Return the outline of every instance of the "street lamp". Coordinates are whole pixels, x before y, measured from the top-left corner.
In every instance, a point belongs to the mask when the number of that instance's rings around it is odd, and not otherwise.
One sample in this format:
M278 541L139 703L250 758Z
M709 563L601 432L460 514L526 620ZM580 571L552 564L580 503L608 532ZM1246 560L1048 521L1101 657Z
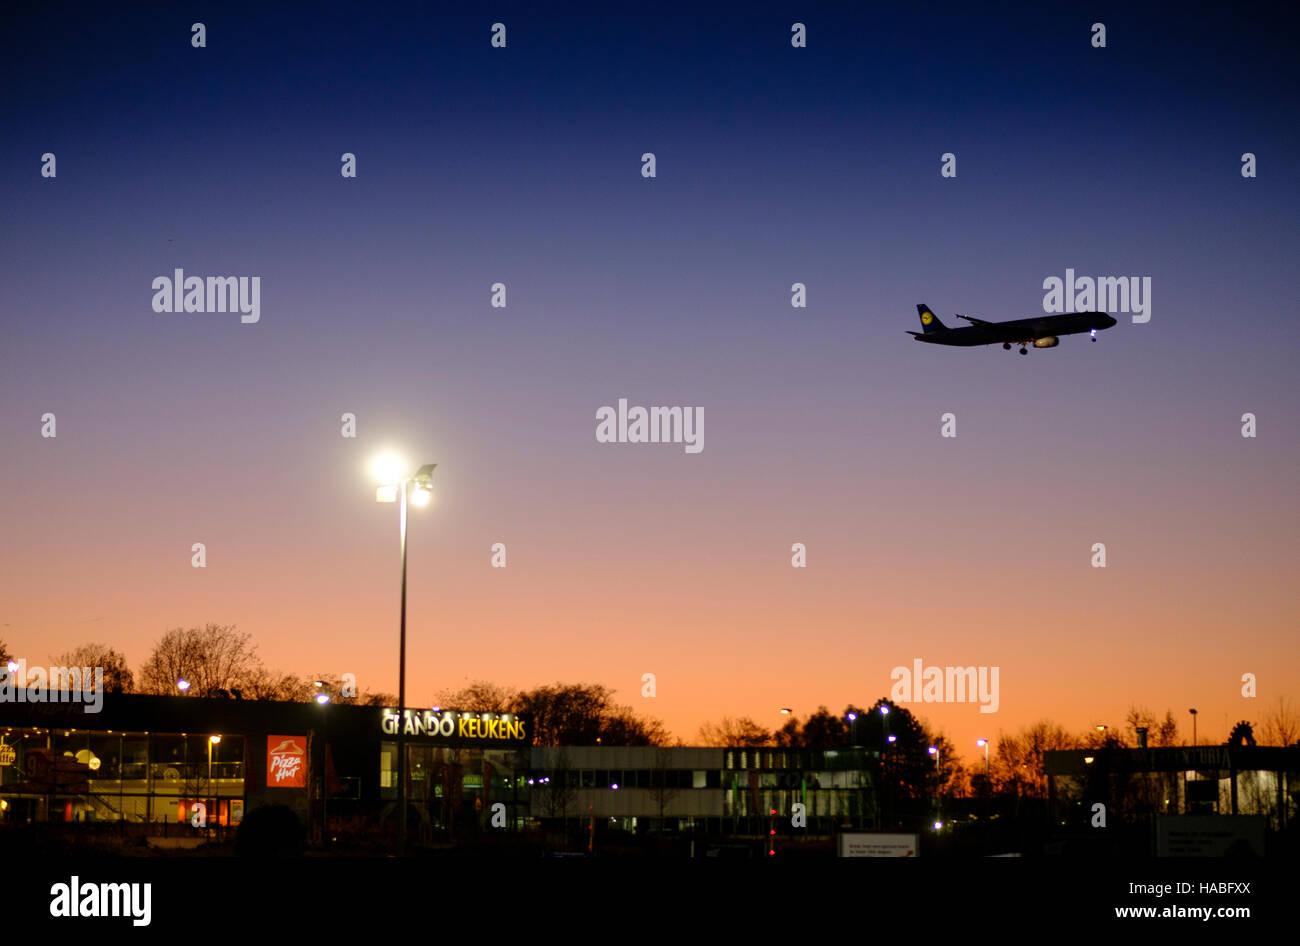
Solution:
M406 802L405 742L405 694L407 535L407 514L408 492L411 500L418 506L426 506L431 498L431 478L436 464L423 465L412 475L403 475L401 470L408 469L401 460L391 456L383 456L377 461L374 468L379 484L376 495L378 502L399 501L399 521L401 560L401 592L399 666L399 683L396 751L398 775L398 833L396 850L399 857L404 855L407 819Z
M214 792L214 787L212 783L212 759L213 747L220 743L222 736L215 734L209 736L208 745L208 779L207 783L209 793ZM214 819L219 818L219 789L212 796L215 803L216 810L212 813Z
M985 785L989 800L989 804L991 807L991 783L989 767L989 757L988 740L984 738L977 739L977 746L983 748L985 757L986 781Z
M326 708L332 699L328 692L318 692L315 697L316 703L322 707L322 734L323 738L322 763L322 837L324 844L328 847L329 842L328 823L328 715ZM319 689L326 688L327 684L323 681L316 681L315 685Z
M941 799L940 792L942 776L940 766L940 751L938 747L932 745L927 748L927 753L934 759L936 770L936 807L940 815L942 814L941 807Z
M178 689L183 693L189 690L191 684L187 680L183 679L178 679L176 684Z
M1193 743L1195 748L1198 744L1197 737L1197 719L1196 719L1198 712L1194 707L1188 710L1192 717L1194 737Z

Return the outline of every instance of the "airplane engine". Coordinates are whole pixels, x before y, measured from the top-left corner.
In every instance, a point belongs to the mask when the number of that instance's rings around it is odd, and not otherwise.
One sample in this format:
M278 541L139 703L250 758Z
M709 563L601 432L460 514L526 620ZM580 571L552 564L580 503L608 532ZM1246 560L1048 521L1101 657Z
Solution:
M1059 338L1055 336L1050 336L1041 338L1035 340L1033 344L1035 348L1049 348L1059 345Z

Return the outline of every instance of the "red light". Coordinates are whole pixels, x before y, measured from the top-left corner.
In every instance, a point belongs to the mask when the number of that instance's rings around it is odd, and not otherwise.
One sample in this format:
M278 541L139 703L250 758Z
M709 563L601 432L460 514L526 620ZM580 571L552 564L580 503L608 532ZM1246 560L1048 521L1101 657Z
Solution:
M769 811L771 815L775 815L777 813L775 809L773 809Z
M773 856L775 854L774 850L769 850L769 856Z
M775 835L776 831L773 829L769 831L770 835Z

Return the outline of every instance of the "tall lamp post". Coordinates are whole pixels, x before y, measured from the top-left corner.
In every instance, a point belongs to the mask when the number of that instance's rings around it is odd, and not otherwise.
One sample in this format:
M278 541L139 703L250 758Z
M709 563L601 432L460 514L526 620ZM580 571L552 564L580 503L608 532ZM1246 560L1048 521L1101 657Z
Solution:
M212 776L213 748L221 742L222 737L218 734L208 736L208 768L207 793L214 802L214 809L211 823L215 824L219 818L219 789L214 789Z
M328 796L329 792L328 779L329 764L328 721L327 707L331 699L328 684L324 681L316 681L316 686L321 692L316 693L315 700L322 708L322 732L323 736L321 797L322 801L322 841L325 846L329 847L328 816Z
M1194 738L1193 743L1194 747L1198 746L1197 735L1197 719L1198 711L1194 708L1189 709L1189 713L1192 717Z
M886 750L888 741L887 732L887 720L890 709L889 705L882 703L879 708L882 727L882 738L880 758L881 782L880 802L878 816L879 825L878 830L884 830L885 807L888 801L889 789L888 777L886 773Z
M404 476L401 471L408 468L401 461L391 457L385 457L377 461L375 469L380 483L375 497L380 502L399 502L399 519L401 562L401 592L399 666L399 683L396 751L398 788L397 798L398 812L398 833L395 850L399 857L404 855L407 823L405 755L405 683L407 552L407 509L408 499L417 506L427 506L431 499L431 476L437 464L427 464L419 468L414 475Z
M985 737L977 740L977 747L983 748L985 760L985 790L987 795L986 816L986 821L991 807L991 800L992 794L990 773L988 741Z
M940 766L941 762L941 756L940 749L936 746L932 745L927 748L927 753L934 759L936 775L936 785L935 789L936 811L940 821L942 817L941 794L941 783L942 775Z

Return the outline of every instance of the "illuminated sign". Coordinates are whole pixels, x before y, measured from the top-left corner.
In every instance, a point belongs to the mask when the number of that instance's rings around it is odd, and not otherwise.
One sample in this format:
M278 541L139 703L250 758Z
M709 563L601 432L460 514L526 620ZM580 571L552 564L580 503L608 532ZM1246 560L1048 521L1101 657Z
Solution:
M531 736L530 720L517 714L481 713L446 710L407 710L404 714L404 735L430 738L448 742L526 744ZM387 735L397 735L398 714L395 708L383 708L381 720L382 732Z
M270 735L267 741L267 786L279 788L306 788L306 736L292 736Z
M16 755L16 750L2 739L0 739L0 767L12 765L15 761Z

